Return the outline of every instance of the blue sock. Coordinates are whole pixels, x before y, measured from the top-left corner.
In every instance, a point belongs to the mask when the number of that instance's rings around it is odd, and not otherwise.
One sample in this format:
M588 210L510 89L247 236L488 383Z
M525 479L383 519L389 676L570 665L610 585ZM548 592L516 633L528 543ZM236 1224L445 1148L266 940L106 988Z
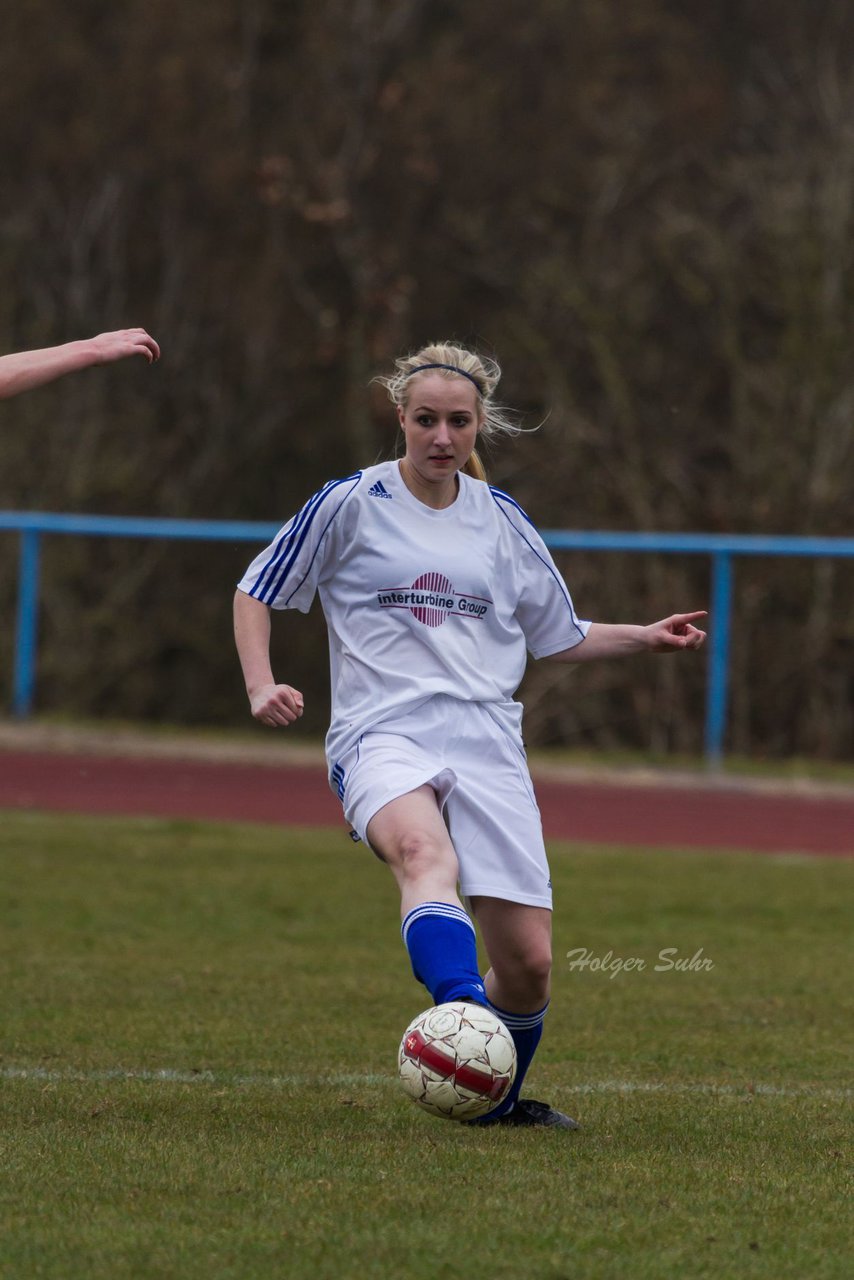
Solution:
M487 1004L485 989L478 970L475 930L471 920L462 908L442 902L425 902L414 908L405 916L401 931L403 940L408 950L415 977L426 986L436 1004L471 998L482 1006Z
M511 1110L519 1097L524 1079L542 1036L544 1018L549 1006L548 1001L543 1008L535 1013L522 1015L510 1013L501 1009L489 1001L489 1006L505 1025L510 1033L515 1044L517 1056L517 1069L513 1084L507 1097L495 1108L483 1118L484 1123L505 1114Z

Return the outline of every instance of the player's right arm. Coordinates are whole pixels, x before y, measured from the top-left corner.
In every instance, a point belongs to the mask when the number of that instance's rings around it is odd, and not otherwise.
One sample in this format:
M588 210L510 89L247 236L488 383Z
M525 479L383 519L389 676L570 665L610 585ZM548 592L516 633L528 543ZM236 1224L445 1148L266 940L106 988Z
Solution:
M244 678L252 715L262 723L272 727L287 726L303 715L303 695L289 685L275 683L270 661L270 637L271 633L270 608L238 588L234 600L234 626L235 640Z
M90 339L71 342L54 347L0 356L0 399L5 399L46 384L75 371L99 364L112 363L134 355L142 355L151 363L160 358L160 345L142 328L132 328L98 335Z

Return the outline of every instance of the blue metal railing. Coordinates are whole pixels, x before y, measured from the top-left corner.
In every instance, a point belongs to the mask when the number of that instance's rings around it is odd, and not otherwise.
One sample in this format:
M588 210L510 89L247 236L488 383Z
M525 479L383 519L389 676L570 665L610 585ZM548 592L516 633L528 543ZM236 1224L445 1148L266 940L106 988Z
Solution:
M0 512L0 531L18 531L20 535L19 580L12 687L12 711L17 718L25 718L31 714L35 691L41 538L45 535L88 536L204 541L251 542L263 547L273 538L280 526L271 523L70 515L34 512Z
M854 538L789 537L785 536L627 533L545 530L542 536L551 550L618 551L710 556L711 563L710 638L706 693L704 748L707 762L714 767L721 763L725 738L728 695L734 558L738 556L830 558L854 558ZM32 512L0 512L0 530L20 533L19 585L13 672L12 707L15 717L27 717L32 711L35 691L41 538L45 535L90 536L206 541L250 542L262 547L279 531L275 523L67 515Z
M542 535L552 550L585 550L701 554L711 557L712 575L704 737L704 751L707 764L718 767L723 757L728 699L733 583L733 559L737 556L771 557L854 558L854 538L801 537L797 536L585 532L581 531L547 531Z

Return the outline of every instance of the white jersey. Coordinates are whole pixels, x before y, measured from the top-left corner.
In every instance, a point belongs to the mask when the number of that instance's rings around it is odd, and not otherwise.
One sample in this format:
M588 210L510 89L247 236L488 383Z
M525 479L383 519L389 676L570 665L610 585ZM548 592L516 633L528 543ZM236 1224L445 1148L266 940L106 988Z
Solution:
M420 502L406 487L395 460L331 482L314 495L249 567L238 588L272 608L307 611L318 592L329 632L333 716L326 743L330 769L372 727L415 708L436 693L483 704L500 727L520 741L522 708L513 698L524 674L528 651L537 659L573 647L584 639L591 623L577 619L568 590L539 534L516 501L487 484L460 473L458 496L451 506L437 511Z

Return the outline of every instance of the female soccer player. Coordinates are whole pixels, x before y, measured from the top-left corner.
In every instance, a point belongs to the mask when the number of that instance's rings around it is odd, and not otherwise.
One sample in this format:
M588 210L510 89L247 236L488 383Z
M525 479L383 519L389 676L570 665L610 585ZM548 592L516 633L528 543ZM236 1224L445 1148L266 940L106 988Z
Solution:
M514 700L528 656L567 663L644 651L668 653L699 648L706 634L693 625L704 613L677 614L646 627L580 621L553 559L522 509L508 495L486 484L475 442L514 428L492 398L501 372L494 362L445 342L397 360L394 376L382 380L397 410L405 448L402 457L327 483L249 566L235 593L235 636L253 716L268 726L285 727L303 715L303 697L297 689L274 679L269 656L270 608L307 610L318 592L327 623L331 655L332 719L326 742L330 779L354 832L390 867L401 892L402 935L415 973L436 1003L467 999L490 1006L513 1034L518 1056L517 1078L508 1098L480 1122L577 1128L574 1121L548 1105L520 1097L519 1091L539 1041L549 1000L551 961L551 888L541 825L521 739L521 705ZM474 929L467 907L479 923L491 967L483 980L479 973Z
M142 355L151 363L159 359L160 351L158 344L143 328L133 328L99 335L94 338L66 343L58 346L0 356L0 399L5 399L48 383L71 372L97 364L111 363L133 355Z

